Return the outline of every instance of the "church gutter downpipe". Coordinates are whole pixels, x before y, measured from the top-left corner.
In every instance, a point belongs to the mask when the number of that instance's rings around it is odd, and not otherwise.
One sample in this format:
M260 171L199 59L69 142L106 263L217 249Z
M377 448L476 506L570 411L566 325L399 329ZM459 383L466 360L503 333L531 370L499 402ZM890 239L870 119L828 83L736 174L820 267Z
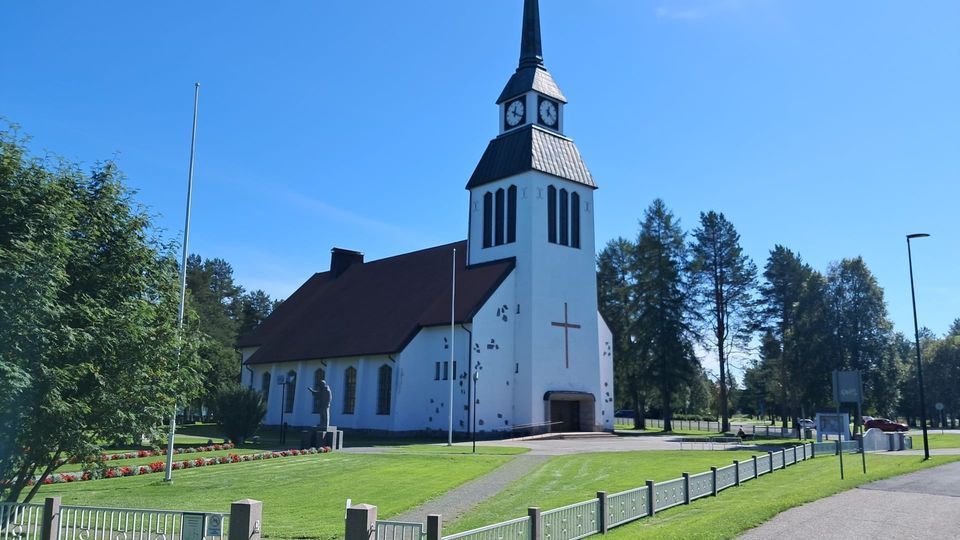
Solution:
M178 373L182 343L183 320L184 316L188 247L192 199L192 194L198 114L199 85L197 81L195 88L194 110L188 176L188 186L186 204L186 211L181 271L181 288L178 315L178 330L177 371ZM172 482L172 469L177 407L175 398L170 422L165 471L165 482Z
M454 380L456 376L454 370L454 346L455 324L455 298L456 276L456 247L452 252L452 265L451 306L450 335L449 386L448 417L448 446L452 446L453 442L453 410Z

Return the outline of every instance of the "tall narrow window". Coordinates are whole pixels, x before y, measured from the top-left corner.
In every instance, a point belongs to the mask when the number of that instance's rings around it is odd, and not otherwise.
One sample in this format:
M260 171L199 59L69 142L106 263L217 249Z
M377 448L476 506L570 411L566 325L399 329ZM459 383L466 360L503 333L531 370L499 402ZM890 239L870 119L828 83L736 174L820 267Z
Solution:
M571 196L570 213L571 211L571 240L570 245L575 248L580 248L580 197L578 193L572 191Z
M557 217L556 213L557 197L556 187L552 186L548 186L547 194L548 242L553 243L557 243Z
M270 386L271 382L271 376L270 372L265 372L262 374L261 385L261 392L264 404L267 404L269 399Z
M488 192L484 194L483 203L483 247L486 248L493 246L492 238L493 216L493 198L492 193Z
M345 370L344 385L344 391L343 414L354 414L355 410L356 394L356 384L357 372L354 367L349 367Z
M559 193L559 201L560 211L559 222L560 234L559 243L562 245L569 245L569 237L568 218L569 204L568 193L566 189L561 189Z
M445 380L449 380L449 362L444 360L443 365L443 374L442 379Z
M320 413L321 411L320 395L319 390L321 386L325 381L325 370L321 368L316 370L315 369L313 388L316 392L313 392L313 413Z
M435 362L435 375L434 380L438 381L439 379L440 381L440 375L441 371L440 362L438 361L439 362Z
M496 203L495 220L495 244L500 245L504 244L504 229L505 207L504 190L501 188L496 191L495 199Z
M379 368L378 377L378 386L377 415L390 415L390 410L392 375L392 368L388 365L383 365Z
M294 371L290 371L287 375L286 394L285 413L292 413L294 408L296 389L296 380L297 376Z
M508 188L507 195L507 243L514 243L516 240L516 228L517 206L517 188L514 184Z

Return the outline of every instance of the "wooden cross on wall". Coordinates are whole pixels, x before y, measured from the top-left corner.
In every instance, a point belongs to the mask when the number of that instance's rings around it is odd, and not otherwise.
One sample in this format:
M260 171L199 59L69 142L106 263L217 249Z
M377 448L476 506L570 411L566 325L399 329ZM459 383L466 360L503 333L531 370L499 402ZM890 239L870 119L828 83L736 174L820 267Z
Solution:
M564 345L566 368L569 368L569 329L580 329L582 325L570 323L568 316L568 305L565 301L564 306L564 322L552 322L551 325L556 327L560 327L564 328Z

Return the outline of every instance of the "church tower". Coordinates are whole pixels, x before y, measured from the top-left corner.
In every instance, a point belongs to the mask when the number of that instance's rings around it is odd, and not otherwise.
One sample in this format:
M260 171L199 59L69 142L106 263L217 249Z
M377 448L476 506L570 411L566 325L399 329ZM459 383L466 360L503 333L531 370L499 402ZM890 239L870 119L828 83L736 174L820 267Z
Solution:
M599 334L609 335L597 311L593 191L598 188L572 140L563 133L566 98L543 63L538 0L525 0L519 64L497 100L499 135L490 142L466 187L470 192L468 252L470 265L515 257L516 293L514 351L515 360L514 423L549 426L553 431L612 430L612 374L602 374L604 347Z

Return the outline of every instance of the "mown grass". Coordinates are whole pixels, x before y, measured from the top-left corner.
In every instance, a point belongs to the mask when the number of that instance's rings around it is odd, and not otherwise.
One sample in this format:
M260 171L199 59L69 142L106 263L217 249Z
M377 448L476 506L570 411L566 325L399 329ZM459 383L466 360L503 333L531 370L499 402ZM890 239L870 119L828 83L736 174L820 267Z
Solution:
M928 429L928 438L931 450L932 449L960 448L960 434L956 433L935 433ZM912 436L913 444L913 449L924 449L922 434Z
M717 496L698 500L687 506L679 506L610 531L605 538L618 539L667 538L704 539L720 539L733 538L745 531L757 526L790 508L844 491L869 482L959 460L960 456L938 456L925 463L919 456L867 456L868 475L861 474L859 455L844 456L846 475L845 481L839 479L839 465L836 457L823 457L798 464L724 491Z
M699 539L732 538L787 509L855 487L864 483L958 460L960 456L939 456L926 463L916 456L867 456L868 475L862 475L859 455L846 455L845 460L846 480L839 480L839 461L833 456L806 461L726 490L718 496L697 500L690 505L677 507L612 530L607 538L694 538ZM534 505L546 510L590 499L601 489L611 493L643 485L646 479L660 481L680 477L683 472L695 473L728 464L733 459L746 459L754 453L735 451L726 452L669 451L579 455L554 458L532 473L516 481L495 498L482 503L451 526L448 531L462 531L525 515L525 509Z
M332 453L175 471L173 484L164 484L162 474L43 486L37 498L60 494L64 504L205 511L227 511L231 502L246 498L263 501L263 529L265 537L334 539L342 537L346 499L378 505L380 517L387 518L414 507L463 483L486 473L509 460L509 456L497 455L377 454Z
M466 530L526 515L526 509L534 505L546 510L590 499L601 489L612 493L642 486L646 480L662 481L678 477L684 472L697 473L709 470L710 466L724 466L736 459L747 459L755 453L734 451L725 452L711 451L644 451L638 452L596 453L561 456L552 459L531 473L517 480L496 496L480 504L451 526L453 532Z

